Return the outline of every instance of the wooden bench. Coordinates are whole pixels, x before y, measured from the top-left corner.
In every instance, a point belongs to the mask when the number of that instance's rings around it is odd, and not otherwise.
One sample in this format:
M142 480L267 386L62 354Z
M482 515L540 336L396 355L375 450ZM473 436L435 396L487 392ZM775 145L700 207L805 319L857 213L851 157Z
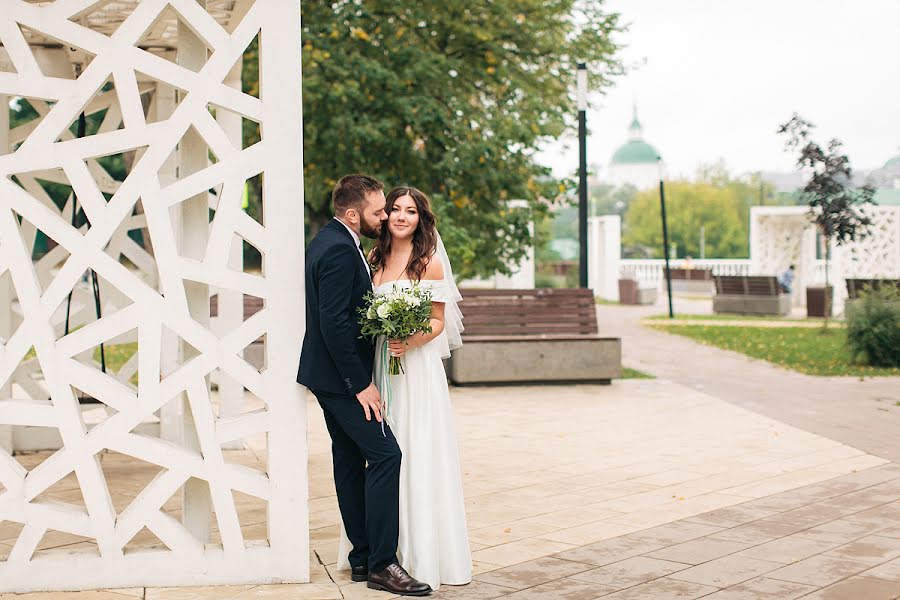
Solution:
M717 314L723 313L757 315L789 315L791 310L791 296L782 292L775 276L714 276L716 294L713 298L713 311Z
M464 316L463 346L454 352L448 363L448 375L454 384L592 381L606 383L621 376L621 343L619 339L598 336L596 309L592 291L587 289L522 289L502 290L468 289L462 291L463 300L460 306Z
M683 292L708 294L713 291L713 276L712 269L676 268L671 269L672 292ZM663 275L665 278L665 268Z
M900 292L900 279L864 279L848 278L846 281L848 296L848 300L854 300L858 299L860 292L868 288L875 290L885 287L895 287Z

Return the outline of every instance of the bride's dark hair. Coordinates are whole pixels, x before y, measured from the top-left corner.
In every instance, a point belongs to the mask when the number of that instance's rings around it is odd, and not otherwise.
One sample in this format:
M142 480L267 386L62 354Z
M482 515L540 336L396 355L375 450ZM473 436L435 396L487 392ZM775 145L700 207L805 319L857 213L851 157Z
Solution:
M418 224L413 234L412 243L413 247L409 262L406 268L406 273L411 280L416 281L421 280L432 257L435 253L437 245L436 224L436 218L431 209L428 197L423 192L413 187L403 186L392 189L386 197L385 211L390 219L395 201L404 196L410 196L415 203L419 218ZM374 270L380 270L384 265L385 258L390 252L392 239L387 222L382 228L380 236L372 252L371 261Z

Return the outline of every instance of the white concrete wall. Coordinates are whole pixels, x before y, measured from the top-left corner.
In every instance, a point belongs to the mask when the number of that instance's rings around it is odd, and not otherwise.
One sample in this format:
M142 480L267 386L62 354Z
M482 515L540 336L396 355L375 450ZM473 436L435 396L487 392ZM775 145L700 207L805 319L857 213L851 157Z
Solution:
M294 382L303 328L303 214L299 4L238 0L242 21L223 27L204 8L206 0L173 0L182 23L176 64L136 45L169 3L146 0L138 4L111 38L70 19L91 2L57 2L43 6L11 0L0 0L0 32L16 72L0 72L0 95L38 98L44 119L17 132L23 143L13 154L0 155L0 197L8 210L0 211L0 274L8 269L19 327L0 351L0 392L17 376L22 384L0 411L0 426L41 427L58 433L63 448L30 472L6 451L0 449L0 521L24 524L6 561L0 561L0 592L19 592L123 587L301 582L309 578L305 408L303 390ZM160 466L160 472L123 511L115 508L98 456L109 450ZM88 268L97 272L109 303L99 321L83 310L79 328L64 336L54 315ZM47 173L71 183L92 225L78 230L35 186L18 187L9 175ZM266 308L253 318L213 332L208 319L210 286L264 298ZM265 409L222 418L214 414L208 376L218 368L265 403ZM89 358L93 347L134 334L139 385L99 370ZM116 101L98 135L76 140L66 130L112 77ZM125 230L137 222L151 231L154 253L149 267L159 280L118 260ZM232 67L258 33L261 41L261 98L251 97L234 88ZM262 469L230 464L221 445L259 433L268 438L267 461ZM66 52L31 52L17 25L94 55L76 82ZM267 536L245 540L234 496L235 490L266 503ZM235 140L233 124L215 122L209 106L262 123L264 141L245 150ZM137 150L142 154L122 184L107 181L92 165L93 158ZM251 241L265 255L264 270L260 277L234 269L231 248L235 234ZM243 183L264 172L264 227L239 208ZM48 531L84 536L97 546L46 552L33 561L35 549ZM174 398L182 399L182 409L167 413L171 443L140 434L140 426ZM74 470L85 503L33 501ZM32 263L30 250L36 228L58 241L62 261ZM73 388L93 396L110 408L108 418L89 430ZM155 107L148 123L139 95L146 80L157 81L160 93L179 102ZM260 372L241 358L242 349L262 335L267 339L266 369ZM128 542L145 526L167 547L124 553ZM184 487L181 521L159 509ZM222 186L213 221L209 223L207 189ZM215 513L221 543L208 544L211 511ZM37 355L25 379L21 361L33 345ZM109 202L100 193L114 183ZM176 179L173 151L181 162ZM139 200L145 214L132 215ZM209 164L207 146L219 162ZM24 218L24 236L14 213Z
M618 282L620 272L621 256L621 217L617 215L590 217L588 232L588 276L589 286L593 291L595 296L612 301L619 301Z

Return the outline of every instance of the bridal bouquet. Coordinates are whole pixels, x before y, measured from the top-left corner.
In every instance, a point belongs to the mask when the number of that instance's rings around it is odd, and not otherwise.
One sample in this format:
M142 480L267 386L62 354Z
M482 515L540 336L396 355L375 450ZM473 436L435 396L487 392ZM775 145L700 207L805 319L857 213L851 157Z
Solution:
M421 288L417 282L411 288L405 289L395 285L393 290L385 294L375 294L371 291L365 298L366 304L359 309L362 336L374 339L383 335L387 340L400 340L405 339L418 332L430 333L432 329L430 322L432 307L431 291ZM385 359L388 359L388 373L394 376L404 372L400 357L387 357L387 341L384 342L382 350Z

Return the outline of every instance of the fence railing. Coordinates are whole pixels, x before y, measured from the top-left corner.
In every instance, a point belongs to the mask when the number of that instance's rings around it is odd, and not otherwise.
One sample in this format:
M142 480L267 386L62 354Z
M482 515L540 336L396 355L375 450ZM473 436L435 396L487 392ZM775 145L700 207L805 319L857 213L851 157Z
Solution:
M644 282L663 281L665 261L661 259L621 259L620 264L621 274ZM714 275L750 275L751 261L748 259L694 259L691 264L692 268L699 269L711 269ZM680 259L670 261L672 269L685 267L685 261Z

